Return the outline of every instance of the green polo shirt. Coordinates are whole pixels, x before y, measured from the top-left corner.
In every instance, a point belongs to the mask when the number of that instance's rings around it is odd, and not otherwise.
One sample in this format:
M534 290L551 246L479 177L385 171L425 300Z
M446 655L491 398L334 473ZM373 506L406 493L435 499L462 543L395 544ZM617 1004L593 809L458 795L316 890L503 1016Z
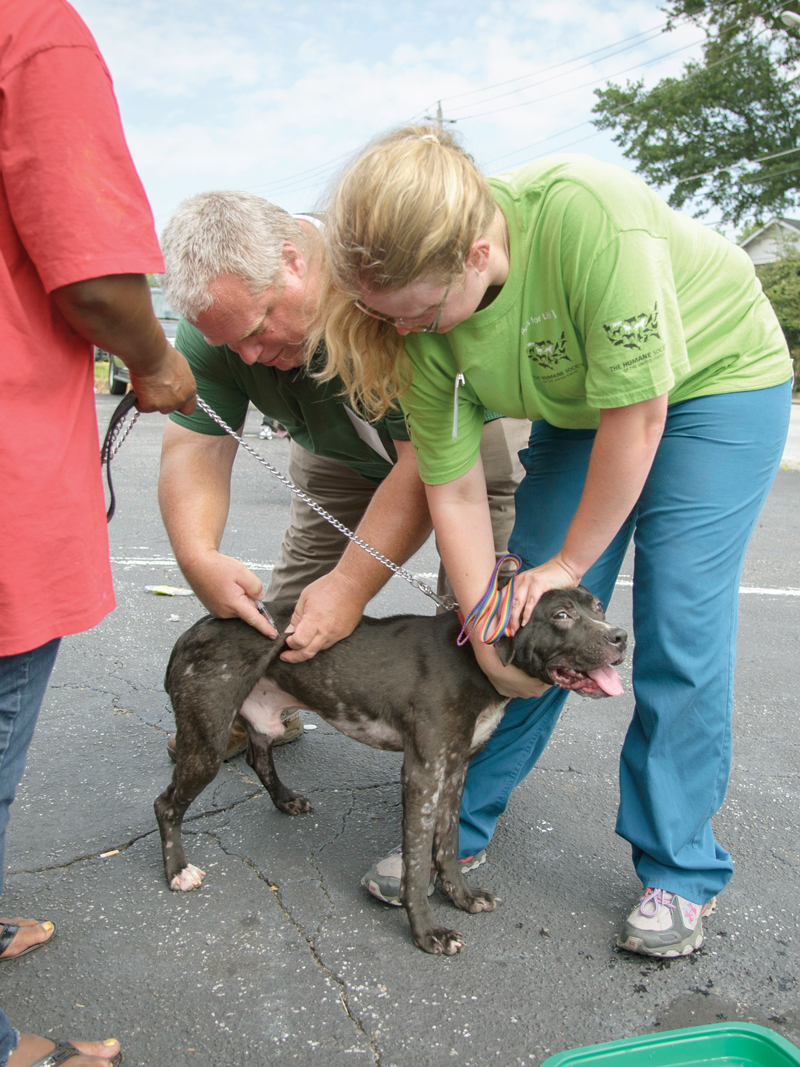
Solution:
M282 424L295 441L310 452L340 462L376 484L386 477L393 465L360 437L347 410L346 398L340 395L342 387L338 379L324 382L311 378L304 367L285 371L257 364L248 367L228 346L213 346L188 321L180 320L174 345L187 359L195 376L199 396L230 426L237 431L243 425L250 401L262 412ZM396 461L395 439L409 439L400 411L389 414L373 426L392 462ZM220 435L225 432L197 407L189 417L175 412L169 417L176 423L198 433ZM313 366L321 366L325 355L317 354Z

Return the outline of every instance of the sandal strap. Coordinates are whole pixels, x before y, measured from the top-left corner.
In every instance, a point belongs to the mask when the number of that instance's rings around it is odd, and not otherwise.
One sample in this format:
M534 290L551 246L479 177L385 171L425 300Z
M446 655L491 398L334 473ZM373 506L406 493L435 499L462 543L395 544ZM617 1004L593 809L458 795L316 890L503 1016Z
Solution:
M19 929L18 925L11 923L5 923L0 926L0 954L6 951L14 939Z
M50 1038L56 1045L55 1049L38 1060L30 1067L56 1067L66 1061L81 1054L78 1049L68 1041L62 1039Z
M55 1042L56 1047L52 1051L33 1063L29 1067L56 1067L77 1056L83 1055L70 1041L50 1037L49 1039ZM117 1067L122 1061L122 1053L121 1051L112 1059L107 1061L110 1067Z

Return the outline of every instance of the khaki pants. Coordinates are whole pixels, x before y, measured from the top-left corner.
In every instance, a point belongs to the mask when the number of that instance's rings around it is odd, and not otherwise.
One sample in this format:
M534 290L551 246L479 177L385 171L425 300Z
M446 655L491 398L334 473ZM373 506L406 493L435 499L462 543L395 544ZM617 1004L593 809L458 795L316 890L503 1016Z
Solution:
M347 544L347 538L293 493L290 508L290 520L267 591L267 599L297 598L305 587L334 568ZM531 424L525 420L500 418L485 424L481 444L481 455L486 476L496 555L505 553L514 521L514 491L525 473L516 453L527 445ZM356 529L377 488L374 484L339 462L314 455L292 441L290 446L289 475L295 485L351 530ZM437 592L452 592L441 566Z

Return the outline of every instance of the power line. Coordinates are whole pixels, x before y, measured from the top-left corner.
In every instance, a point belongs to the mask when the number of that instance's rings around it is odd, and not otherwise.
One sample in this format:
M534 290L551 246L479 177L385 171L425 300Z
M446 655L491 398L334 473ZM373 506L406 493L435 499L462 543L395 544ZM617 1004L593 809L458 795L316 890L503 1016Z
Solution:
M529 85L520 87L487 99L479 103L489 103L497 99L516 94L548 82L556 80L556 77L572 76L581 70L595 66L597 62L601 62L625 51L628 51L637 45L632 45L625 48L621 48L614 52L609 54L594 62L586 63L564 72L560 75L541 79L533 82ZM646 40L652 40L661 34L654 34ZM607 77L613 77L618 75L610 75ZM467 118L471 118L475 116L467 116ZM691 45L682 47L693 47ZM495 112L486 112L489 114ZM647 43L643 41L641 43Z
M628 42L647 43L643 38L651 40L663 33L670 24L670 20L666 21L632 36L541 69L534 74L522 75L515 78L488 85L481 88L448 97L442 98L446 105L467 96L473 96L535 77L569 66L582 60L597 56L604 52L608 52L604 59L628 50L636 45ZM673 25L678 25L682 22L691 22L692 16L684 13L674 20ZM725 8L733 6L741 0L727 0L721 7ZM419 118L423 112L419 112L414 118ZM488 103L493 98L481 102ZM429 107L423 110L429 111L433 109ZM542 82L533 82L534 86ZM545 81L554 79L542 79ZM575 70L583 69L580 67ZM587 66L592 64L583 64Z
M800 151L800 147L794 148L760 157L752 160L740 160L726 166L710 171L694 175L690 177L678 179L676 185L702 178L712 177L737 165L741 165L747 163L757 163L780 157ZM771 172L774 174L783 172Z
M696 46L701 41L695 41L649 60L642 62L618 72L600 77L588 82L549 94L543 97L538 97L533 100L520 102L506 107L461 117L457 121L466 121L491 115L514 109L539 103L563 95L607 81L611 78L615 78L634 70L649 66L671 56Z
M571 132L593 123L593 120L589 119L568 129L549 136L531 144L505 154L487 162L488 166L536 147L565 133ZM740 48L720 59L701 68L686 77L687 82L715 67L736 58L750 44L768 30L767 26L751 39L743 44ZM608 113L611 117L620 114L634 106L633 104L624 104ZM677 94L677 99L683 99L696 90L693 85L684 88L683 92ZM562 147L561 150L588 139L600 133L599 129L587 136Z
M558 70L602 53L609 53L602 58L607 58L636 46L634 42L645 43L661 34L666 26L666 22L624 39L550 66L533 74L524 75L498 83L491 84L478 89L443 99L445 103L466 97L474 96L521 81L527 81L533 78L540 79L526 88L533 88L554 78L541 78L542 74ZM295 187L295 183L300 179L315 176L319 178L329 176L338 164L343 162L349 158L350 152L331 161L286 177L276 182L250 187L254 190L269 190L271 194L285 192L300 192L305 189L315 187L313 183ZM410 121L423 117L438 122L441 117L440 129L447 123L455 123L459 119L445 119L442 113L442 100L437 103L437 114L435 118L426 114L418 113ZM467 116L464 120L475 117ZM432 107L424 109L429 112ZM523 91L521 87L515 91ZM483 102L488 103L492 98ZM576 70L583 69L579 66Z
M269 190L270 194L279 193L301 192L305 190L318 188L319 180L332 175L338 165L350 158L351 153L347 153L330 161L286 177L274 183L268 183L250 188ZM581 60L614 49L618 49L603 58L608 58L628 49L619 47L644 38L648 40L653 39L663 30L658 27L653 27L641 33L546 68L535 75L526 75L491 85L469 92L442 99L445 103L468 96L472 96L534 77L569 66ZM499 113L503 111L539 103L581 88L585 88L628 72L622 71L613 75L609 75L591 82L530 101L523 102L502 108L454 119L444 119L441 109L442 101L437 101L437 115L435 119L431 116L425 115L426 119L437 121L440 116L442 120L441 130L444 123L469 120ZM485 164L489 166L542 145L564 135L592 124L593 119L588 119L565 130L561 130L537 141L494 158ZM740 49L688 76L688 80L713 67L733 59L752 42L746 42ZM701 42L694 42L694 45L687 45L627 69L632 70L640 66L648 66L670 56L694 46ZM596 128L592 133L561 146L559 150L563 150L597 136L602 131ZM556 79L552 77L538 80L529 86L519 88L513 92L519 92ZM609 114L620 114L633 105L623 105ZM688 88L680 95L681 99L694 91L693 86ZM766 26L750 40L756 39L768 30ZM725 6L731 6L739 0L728 0ZM422 117L421 112L408 121L415 121ZM309 180L297 186L297 181L305 178ZM684 19L689 20L689 16L682 16L678 21Z

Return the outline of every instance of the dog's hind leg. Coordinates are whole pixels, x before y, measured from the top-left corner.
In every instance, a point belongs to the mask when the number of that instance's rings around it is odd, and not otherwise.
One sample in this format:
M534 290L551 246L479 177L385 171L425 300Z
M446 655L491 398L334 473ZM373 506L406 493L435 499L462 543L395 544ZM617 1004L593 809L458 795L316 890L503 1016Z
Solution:
M186 810L207 785L216 777L223 758L228 735L226 730L221 730L215 744L204 739L200 744L195 736L194 724L190 719L178 729L176 752L176 764L170 784L153 804L160 831L165 872L170 889L176 891L188 891L198 887L204 876L204 872L188 862L182 845L181 828Z
M275 806L286 814L295 815L312 811L313 807L308 799L286 787L279 778L274 764L272 752L273 737L258 732L247 723L249 742L245 761L252 767L267 790Z
M275 769L272 752L273 742L282 736L285 730L282 714L286 709L305 706L292 696L284 691L269 679L261 677L241 705L240 714L245 724L249 739L246 760L256 773L278 809L292 816L312 810L312 805L306 798L287 788L280 780Z
M400 891L400 897L406 909L415 943L422 949L433 954L454 955L464 946L464 939L457 931L436 925L428 899L433 833L442 781L442 768L421 763L407 748L402 770L403 820L403 872Z
M456 907L471 913L493 910L500 899L483 888L471 888L466 882L457 859L460 807L464 784L468 769L468 763L462 764L446 778L442 786L434 831L434 862L441 879L443 887Z

